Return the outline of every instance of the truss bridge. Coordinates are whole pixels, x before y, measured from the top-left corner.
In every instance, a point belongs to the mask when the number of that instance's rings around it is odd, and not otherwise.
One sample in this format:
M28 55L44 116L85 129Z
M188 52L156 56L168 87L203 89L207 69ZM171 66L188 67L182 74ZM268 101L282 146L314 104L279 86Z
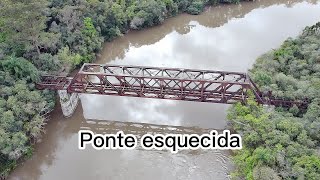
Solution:
M300 108L307 108L307 101L295 101L280 99L273 96L271 92L263 94L252 80L247 73L223 71L171 68L166 68L142 66L102 64L84 64L77 74L73 77L44 75L37 84L37 89L64 90L68 93L80 93L106 95L164 99L201 102L232 104L237 102L246 103L248 98L248 92L252 90L255 100L260 104L272 105L289 108L295 105Z

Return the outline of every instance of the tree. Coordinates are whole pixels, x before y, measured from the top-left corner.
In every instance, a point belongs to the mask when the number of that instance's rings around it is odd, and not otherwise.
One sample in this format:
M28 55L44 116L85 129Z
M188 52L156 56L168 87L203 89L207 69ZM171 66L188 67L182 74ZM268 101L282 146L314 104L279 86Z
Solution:
M253 169L253 179L256 180L281 180L281 179L274 170L267 166L258 166Z
M196 0L198 1L193 1L191 4L187 9L187 11L189 14L196 15L200 14L203 10L204 6L204 2L200 0Z
M9 56L11 57L7 57L4 61L0 61L0 72L1 70L4 72L8 73L17 80L20 79L24 79L28 82L34 82L38 80L39 76L38 71L34 65L23 58L18 58L14 56ZM1 86L1 84L6 81L1 81L0 84Z
M159 4L157 1L151 0L149 1L144 1L136 6L135 13L136 14L133 18L133 20L130 25L131 28L138 29L142 29L142 28L160 24L161 23L164 21L165 16L165 5L164 3L160 1Z
M310 103L306 110L299 109L295 106L287 109L281 108L264 108L254 103L249 99L247 105L236 104L229 111L228 116L232 126L238 133L242 135L244 147L241 151L236 152L234 159L237 166L236 176L248 179L290 179L319 179L320 171L319 172L320 160L319 154L320 140L319 131L320 133L320 100L319 96L320 80L319 81L320 69L316 67L319 62L319 53L320 37L318 24L313 28L306 27L302 35L295 39L290 38L283 43L280 48L263 55L256 61L250 74L259 87L266 93L266 91L272 90L273 94L281 98L300 100L307 98Z
M66 72L67 72L74 68L81 63L81 55L79 54L74 53L70 52L70 50L68 46L65 47L59 50L58 55L57 55L59 60L63 63L62 66L67 69Z
M320 157L318 156L313 155L311 156L303 156L299 158L298 158L297 162L294 166L294 168L298 175L299 179L305 179L316 180L320 179Z
M0 14L3 20L2 24L4 24L2 28L9 38L6 39L11 39L10 43L14 44L18 44L22 45L24 50L28 52L35 50L39 56L41 48L52 46L52 42L57 38L55 34L47 32L45 32L47 18L44 13L47 8L47 0L29 0L28 2L21 0L2 0L0 8ZM52 41L48 41L49 38ZM15 49L12 50L15 52Z

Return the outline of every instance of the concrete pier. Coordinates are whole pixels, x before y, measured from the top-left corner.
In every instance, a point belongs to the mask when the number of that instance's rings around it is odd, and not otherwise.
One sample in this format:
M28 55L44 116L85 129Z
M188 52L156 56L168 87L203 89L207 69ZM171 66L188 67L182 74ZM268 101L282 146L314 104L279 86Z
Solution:
M63 114L66 117L70 117L72 116L74 112L77 107L79 99L79 95L76 93L71 93L71 94L66 91L68 90L58 90L58 92L60 99L61 106Z

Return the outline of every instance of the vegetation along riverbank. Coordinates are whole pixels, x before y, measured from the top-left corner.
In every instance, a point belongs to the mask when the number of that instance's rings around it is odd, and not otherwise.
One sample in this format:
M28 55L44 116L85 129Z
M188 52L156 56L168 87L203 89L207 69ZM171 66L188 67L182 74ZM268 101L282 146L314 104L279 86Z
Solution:
M301 113L298 108L294 107L289 110L279 108L275 109L266 108L257 104L253 99L245 106L238 104L229 109L228 119L230 119L231 125L236 131L242 135L244 148L235 153L234 159L237 169L234 175L235 179L239 178L252 179L260 179L264 180L271 179L301 179L316 180L320 179L320 23L310 27L307 27L299 37L295 39L289 39L284 42L280 48L271 51L265 54L258 59L250 73L254 80L265 91L272 90L276 96L288 99L303 99L308 98L311 102L307 110Z
M39 74L44 73L56 74L67 73L86 62L90 62L94 60L104 41L109 41L126 33L131 29L137 30L160 24L167 18L185 12L192 14L198 14L203 10L205 5L212 5L220 3L237 3L241 0L145 0L141 1L133 0L102 1L94 0L78 0L74 1L54 0L37 0L23 1L1 0L0 5L0 137L0 177L6 177L11 170L16 166L18 160L32 154L32 144L40 138L46 121L45 113L54 107L54 93L36 91L33 83L38 80Z

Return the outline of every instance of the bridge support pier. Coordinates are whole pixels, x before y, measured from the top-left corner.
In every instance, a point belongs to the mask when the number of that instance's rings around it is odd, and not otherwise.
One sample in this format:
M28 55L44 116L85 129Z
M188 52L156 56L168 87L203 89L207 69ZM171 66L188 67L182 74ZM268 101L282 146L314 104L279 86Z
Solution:
M70 117L72 116L74 112L77 107L79 99L79 97L78 93L71 93L71 94L66 91L68 90L58 90L58 93L60 98L60 102L63 114L66 117Z

